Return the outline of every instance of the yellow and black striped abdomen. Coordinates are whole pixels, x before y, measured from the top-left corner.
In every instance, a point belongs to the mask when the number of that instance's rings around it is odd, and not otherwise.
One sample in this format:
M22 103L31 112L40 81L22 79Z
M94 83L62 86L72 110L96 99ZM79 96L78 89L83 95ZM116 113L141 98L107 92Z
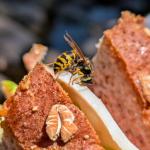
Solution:
M72 64L74 59L74 57L73 59L71 52L70 54L66 53L62 53L62 55L58 56L56 60L56 62L54 62L54 72L57 73L61 71L67 70Z

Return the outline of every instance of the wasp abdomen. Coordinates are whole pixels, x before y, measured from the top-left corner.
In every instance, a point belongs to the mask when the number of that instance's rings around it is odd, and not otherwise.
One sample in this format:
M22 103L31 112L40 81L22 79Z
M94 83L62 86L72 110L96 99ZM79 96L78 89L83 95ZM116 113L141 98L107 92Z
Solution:
M73 59L71 55L66 53L62 53L62 55L58 56L56 60L56 62L54 62L54 71L55 73L66 70L72 65Z

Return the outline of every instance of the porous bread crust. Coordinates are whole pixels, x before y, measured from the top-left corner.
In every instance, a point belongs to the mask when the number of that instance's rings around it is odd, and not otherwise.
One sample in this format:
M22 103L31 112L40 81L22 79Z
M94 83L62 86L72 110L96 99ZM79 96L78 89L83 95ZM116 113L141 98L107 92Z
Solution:
M112 28L112 29L105 31L104 35L107 41L108 40L109 40L111 47L112 45L111 51L114 56L119 60L122 61L122 66L126 72L130 81L135 89L135 91L140 97L138 102L139 102L142 107L145 107L145 102L142 91L141 92L141 87L137 80L139 80L139 76L143 74L149 74L149 72L150 64L149 66L150 60L150 59L146 58L149 62L147 62L147 66L146 67L144 61L146 60L142 58L142 53L141 55L140 47L145 45L145 47L150 48L150 44L146 45L148 44L146 43L150 41L150 36L145 32L144 19L142 16L133 14L128 11L123 11L121 17L118 21L117 25ZM116 40L114 40L115 38L119 33L120 38ZM147 57L148 57L150 52L148 49L146 56L145 54L143 54ZM135 39L129 38L132 37L132 33L135 38ZM126 33L127 37L123 37ZM119 46L119 43L121 43L121 46ZM140 36L138 40L138 38L139 34ZM130 43L130 40L134 40L132 41ZM136 50L139 48L139 51ZM137 36L135 35L133 34L137 34ZM119 31L123 30L122 31L122 32ZM128 45L125 44L127 43Z
M119 19L117 24L111 29L104 32L104 36L97 53L93 60L95 69L95 80L96 84L91 88L95 93L97 95L102 98L103 101L121 128L126 134L131 141L135 144L142 150L149 150L150 144L150 126L147 126L143 121L144 119L142 114L145 109L149 110L149 103L144 99L139 79L140 75L146 75L150 74L150 37L145 31L144 22L144 18L140 16L136 16L128 11L122 12L122 17Z
M103 149L100 145L100 141L94 130L85 116L76 106L72 104L71 100L67 94L47 70L43 64L37 64L35 68L21 81L16 92L14 96L10 99L4 104L9 108L8 113L6 117L6 124L8 125L8 129L11 131L13 138L11 138L17 140L16 144L25 150L34 149L40 150L45 149L43 150L58 149L63 149L67 150L73 149L78 150L82 149L87 150L89 145L96 147L97 150L101 150ZM75 124L77 125L78 129L73 138L69 142L63 143L59 138L56 142L52 142L48 137L45 130L45 122L47 118L48 114L50 110L53 105L58 103L66 105L73 113L75 116ZM87 134L91 137L87 140L84 140L84 135ZM37 111L32 111L34 106L37 106ZM4 127L4 132L7 131ZM7 138L4 140L7 141Z

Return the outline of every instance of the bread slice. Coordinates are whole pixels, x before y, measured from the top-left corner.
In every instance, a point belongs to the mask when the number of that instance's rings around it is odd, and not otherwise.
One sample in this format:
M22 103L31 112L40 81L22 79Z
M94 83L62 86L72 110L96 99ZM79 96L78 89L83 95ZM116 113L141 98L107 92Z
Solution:
M91 87L95 94L101 98L119 125L121 129L125 132L129 139L135 144L142 150L150 150L150 96L150 77L150 30L144 27L144 18L138 15L137 16L125 10L122 15L118 22L113 28L108 30L104 32L104 36L100 41L98 45L98 51L96 55L93 59L95 70L95 85Z
M53 149L68 150L74 149L72 150L103 150L103 146L100 146L100 141L96 133L84 114L74 105L68 95L56 81L47 69L43 64L37 64L33 70L26 76L24 78L20 83L15 95L10 98L12 99L7 100L5 104L7 105L8 109L8 113L6 117L5 121L3 125L4 131L4 135L3 142L5 146L5 150L15 149L16 150L22 149L27 150L33 149L38 150L49 150ZM64 142L59 138L54 142L49 138L46 132L46 120L49 113L54 104L62 104L66 106L73 114L75 118L75 122L74 122L78 129L74 136L67 142Z

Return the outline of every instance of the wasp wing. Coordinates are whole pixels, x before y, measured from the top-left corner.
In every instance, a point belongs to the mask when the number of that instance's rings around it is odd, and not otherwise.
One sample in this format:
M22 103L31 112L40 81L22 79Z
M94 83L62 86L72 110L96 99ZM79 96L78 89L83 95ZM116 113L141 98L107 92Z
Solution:
M71 46L69 47L72 47L75 51L76 49L76 51L80 58L81 57L84 61L85 62L90 65L91 69L92 70L93 70L93 66L92 62L88 59L87 60L83 53L81 49L80 49L78 45L73 39L69 33L66 33L64 36L65 41Z
M64 36L65 41L71 46L69 47L71 47L76 50L79 56L85 61L86 61L85 57L82 51L79 47L78 45L73 39L69 33L66 33Z

